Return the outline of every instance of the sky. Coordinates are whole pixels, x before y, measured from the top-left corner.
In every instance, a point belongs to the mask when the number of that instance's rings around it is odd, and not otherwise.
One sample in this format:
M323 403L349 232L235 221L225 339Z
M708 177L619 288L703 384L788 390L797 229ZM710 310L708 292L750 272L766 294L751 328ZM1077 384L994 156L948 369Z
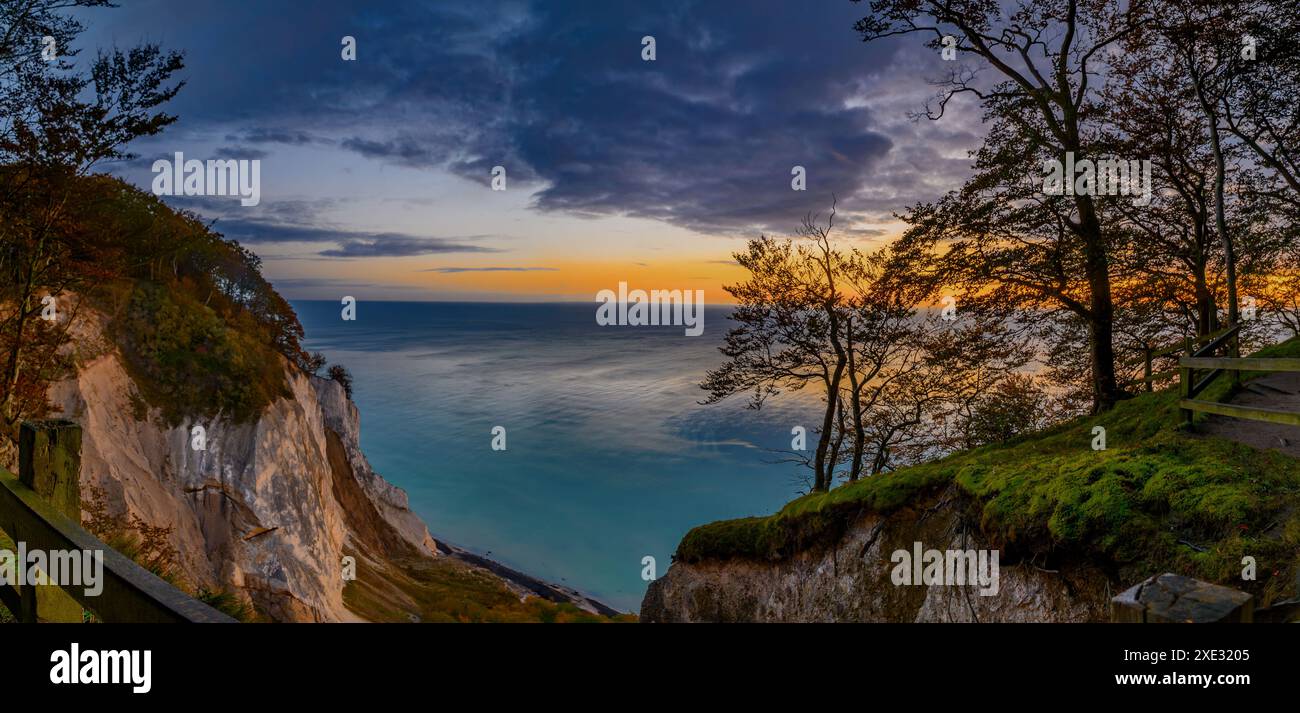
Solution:
M248 208L228 197L169 197L169 203L196 211L263 258L265 275L289 299L589 301L603 288L703 289L708 303L730 301L721 287L745 277L731 256L757 235L790 235L807 213L825 214L837 201L837 236L849 246L878 249L902 230L895 214L957 186L970 174L968 153L983 137L977 106L957 100L941 121L913 120L944 73L941 59L915 36L864 45L851 27L867 8L848 0L806 2L473 0L424 2L121 0L121 8L84 10L83 58L104 47L155 43L186 54L185 87L167 109L180 119L162 134L131 145L139 158L105 168L148 190L158 158L260 160L261 202ZM804 167L807 190L791 190L793 167ZM356 60L342 59L344 36L356 38ZM505 168L505 190L491 190L494 166ZM642 59L646 36L654 37L655 60Z

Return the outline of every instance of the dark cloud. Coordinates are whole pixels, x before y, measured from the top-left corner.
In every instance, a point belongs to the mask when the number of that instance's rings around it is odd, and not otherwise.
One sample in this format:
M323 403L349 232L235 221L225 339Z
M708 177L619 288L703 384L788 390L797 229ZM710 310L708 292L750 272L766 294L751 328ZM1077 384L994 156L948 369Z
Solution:
M268 151L242 146L224 146L217 149L214 154L214 157L224 159L257 160L263 159L270 155Z
M424 238L391 233L386 233L367 237L348 237L340 239L338 248L323 250L319 254L326 257L353 258L380 257L404 257L435 254L454 253L492 253L503 252L499 249L453 242L440 238Z
M239 217L226 206L213 205L210 199L199 198L191 207L216 211L224 216L214 220L213 229L228 237L250 245L260 245L284 243L332 244L336 247L320 250L316 256L336 258L395 257L459 253L496 253L502 250L471 243L493 236L481 235L457 237L418 236L391 232L368 232L341 228L320 222L317 217L320 211L333 207L339 202L334 200L269 202L260 206L256 217Z
M829 10L759 2L741 12L717 3L646 7L609 3L527 4L518 23L503 23L493 12L460 15L459 36L433 54L442 81L436 84L412 78L392 98L397 107L423 107L444 120L443 129L418 134L409 129L348 138L342 148L405 166L447 168L467 178L487 183L492 165L503 165L513 179L537 184L536 208L582 215L619 214L661 220L704 231L734 231L791 226L802 214L828 206L833 193L848 197L869 180L873 167L892 143L873 129L869 110L850 101L861 92L862 65L882 50L864 47L851 32L855 11L848 4ZM656 38L656 61L641 61L641 38L648 33ZM805 168L808 191L791 190L793 167ZM385 46L394 50L407 45L399 41Z
M330 143L329 140L304 131L291 129L279 129L263 127L257 127L244 130L236 134L227 135L225 140L252 143L261 143L282 144L295 146Z
M885 71L899 46L911 47L910 71L937 60L913 42L861 44L851 26L867 8L851 2L792 3L785 0L754 0L741 4L714 2L616 3L595 0L557 3L540 0L364 5L338 0L321 0L308 9L285 0L244 5L212 2L170 4L152 14L126 9L104 15L135 34L165 29L189 54L190 82L177 104L186 126L248 126L227 133L232 144L315 145L405 167L445 170L487 184L492 166L505 165L513 187L536 191L535 208L584 216L621 215L649 218L707 232L789 231L806 212L826 210L835 193L843 210L886 212L937 194L928 172L961 173L947 146L899 146L896 137L915 138L906 131L894 132L874 110L908 91L930 92L917 70L898 80ZM339 39L345 34L357 37L358 61L341 61ZM791 191L791 170L796 165L807 171L807 191ZM641 61L642 36L655 36L657 61ZM334 252L365 253L371 245L361 240ZM231 82L230 76L258 77L256 82Z

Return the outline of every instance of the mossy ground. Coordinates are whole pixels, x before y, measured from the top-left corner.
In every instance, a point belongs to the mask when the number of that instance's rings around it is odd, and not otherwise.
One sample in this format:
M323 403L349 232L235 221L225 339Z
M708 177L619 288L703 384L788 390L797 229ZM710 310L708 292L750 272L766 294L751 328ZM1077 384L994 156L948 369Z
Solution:
M1109 413L1077 419L1003 445L987 446L793 500L775 515L717 522L695 528L680 542L675 559L687 562L725 558L777 559L820 542L832 542L863 512L887 514L906 505L919 504L945 487L955 488L976 514L987 537L1001 548L1042 556L1082 555L1099 563L1125 584L1157 572L1171 571L1254 591L1266 603L1295 593L1296 553L1300 551L1300 460L1198 433L1183 426L1174 388L1125 400ZM1255 354L1262 357L1300 356L1300 340L1291 340ZM1198 398L1220 400L1231 394L1231 381L1222 376ZM1243 556L1253 556L1258 564L1257 581L1242 581ZM1095 426L1106 428L1106 450L1092 450Z

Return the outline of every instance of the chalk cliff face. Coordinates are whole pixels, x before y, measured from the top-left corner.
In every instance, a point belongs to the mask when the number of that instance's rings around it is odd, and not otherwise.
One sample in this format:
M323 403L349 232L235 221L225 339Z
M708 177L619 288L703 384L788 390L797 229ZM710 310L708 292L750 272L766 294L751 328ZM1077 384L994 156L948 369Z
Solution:
M243 594L263 614L280 621L351 621L360 618L344 605L342 561L346 553L381 559L388 551L436 557L439 549L422 522L408 507L405 493L375 474L359 449L359 414L338 383L304 374L284 364L292 397L276 400L254 421L237 425L222 419L164 427L142 401L115 348L103 339L103 316L91 314L75 327L79 367L73 377L51 387L51 399L63 416L83 426L81 483L84 497L92 485L104 489L111 511L134 515L152 526L170 526L184 576L194 586ZM199 425L205 430L205 450L192 448L192 429Z
M665 575L650 585L641 608L641 621L658 622L1069 622L1105 620L1107 612L1106 576L1086 564L1063 566L1052 572L1025 561L1009 561L1000 555L998 593L981 597L978 586L896 585L891 581L892 555L897 549L912 552L917 541L926 549L978 550L990 548L956 501L940 500L882 516L867 512L858 517L835 543L811 548L775 562L735 559L673 564Z

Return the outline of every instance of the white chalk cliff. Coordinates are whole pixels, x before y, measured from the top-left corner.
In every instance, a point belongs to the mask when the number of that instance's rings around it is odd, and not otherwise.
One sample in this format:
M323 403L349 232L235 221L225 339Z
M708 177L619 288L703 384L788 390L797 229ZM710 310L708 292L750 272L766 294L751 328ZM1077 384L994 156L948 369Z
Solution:
M73 420L83 427L81 482L83 497L94 487L103 489L111 512L136 516L149 525L169 527L183 577L194 588L231 591L255 606L259 614L280 621L357 621L364 617L344 604L344 555L360 558L363 572L380 573L392 569L394 561L459 555L461 550L435 542L422 521L409 509L406 494L374 472L359 448L360 422L358 411L339 383L305 374L284 362L291 397L276 399L254 420L238 424L222 418L165 426L143 400L116 347L107 337L107 317L84 310L71 328L77 365L75 375L50 387L56 416ZM190 439L195 425L205 429L206 450L195 450ZM531 593L507 576L500 581L521 596ZM487 568L464 564L496 579Z

